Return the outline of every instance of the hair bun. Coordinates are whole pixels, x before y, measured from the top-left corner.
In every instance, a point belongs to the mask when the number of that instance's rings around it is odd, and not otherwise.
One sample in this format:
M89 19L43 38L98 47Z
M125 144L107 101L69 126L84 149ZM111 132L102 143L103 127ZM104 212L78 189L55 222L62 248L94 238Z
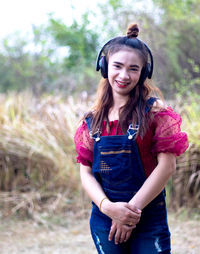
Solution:
M127 37L130 38L136 38L137 37L139 33L139 29L137 24L132 24L128 26L127 31Z

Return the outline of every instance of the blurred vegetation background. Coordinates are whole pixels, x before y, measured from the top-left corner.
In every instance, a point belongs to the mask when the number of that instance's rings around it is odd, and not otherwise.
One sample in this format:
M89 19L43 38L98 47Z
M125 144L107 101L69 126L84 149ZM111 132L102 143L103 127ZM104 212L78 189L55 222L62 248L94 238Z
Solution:
M79 167L76 163L76 155L73 138L79 119L90 106L101 75L95 71L97 54L103 44L112 37L124 34L128 25L134 22L138 23L140 30L140 38L146 42L153 51L155 65L154 82L162 91L165 98L172 107L180 113L183 119L183 130L188 133L190 146L185 154L177 158L177 171L167 186L169 207L176 210L188 208L200 214L200 123L199 118L200 107L199 103L200 95L200 0L172 0L168 1L160 0L147 1L129 0L125 2L121 0L107 0L98 5L96 10L88 10L78 20L75 16L70 25L66 25L62 20L55 18L53 14L49 15L48 23L37 26L32 26L31 37L25 38L19 33L12 34L1 40L0 59L0 189L0 208L2 217L14 214L27 215L38 219L37 214L42 212L57 213L71 209L75 211L83 209L87 199L81 191L79 176Z

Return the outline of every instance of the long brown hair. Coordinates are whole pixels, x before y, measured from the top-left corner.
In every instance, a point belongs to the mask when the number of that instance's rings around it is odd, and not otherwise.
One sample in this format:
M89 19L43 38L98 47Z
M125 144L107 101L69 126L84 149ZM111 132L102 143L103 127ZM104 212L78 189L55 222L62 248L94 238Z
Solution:
M136 39L139 31L137 25L131 25L128 29L127 36L121 37L117 37L109 44L107 46L104 51L107 61L109 61L109 56L125 48L131 49L137 51L140 57L143 62L143 67L140 78L137 84L131 91L129 95L129 98L126 104L120 108L119 113L119 124L124 135L127 131L128 127L132 122L133 126L139 123L139 129L137 135L143 138L149 126L149 122L151 119L151 111L148 116L148 121L145 112L145 108L147 105L147 100L153 92L160 91L156 88L154 89L144 77L144 70L148 63L148 53L145 47L141 41ZM100 131L104 120L107 122L107 127L109 132L109 121L108 117L109 111L112 107L114 103L113 98L112 89L110 84L107 78L101 78L97 92L97 99L92 109L85 117L92 117L92 133L94 134L99 129ZM139 45L135 46L135 43Z

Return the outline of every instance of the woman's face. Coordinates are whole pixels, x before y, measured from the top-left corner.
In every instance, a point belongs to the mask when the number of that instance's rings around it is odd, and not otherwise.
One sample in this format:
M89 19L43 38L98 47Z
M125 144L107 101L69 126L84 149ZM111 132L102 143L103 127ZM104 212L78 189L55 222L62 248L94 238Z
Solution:
M111 86L112 87L113 95L117 94L120 95L127 96L130 92L137 84L139 80L141 72L143 65L142 60L139 56L138 52L136 50L128 49L121 49L121 50L109 56L108 65L108 79Z

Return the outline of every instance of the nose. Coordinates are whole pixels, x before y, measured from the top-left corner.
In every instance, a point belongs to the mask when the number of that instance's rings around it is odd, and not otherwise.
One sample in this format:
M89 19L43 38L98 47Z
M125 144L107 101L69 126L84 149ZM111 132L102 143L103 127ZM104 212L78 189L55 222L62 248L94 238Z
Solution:
M128 80L129 79L129 75L128 71L124 68L120 70L119 77L123 80Z

